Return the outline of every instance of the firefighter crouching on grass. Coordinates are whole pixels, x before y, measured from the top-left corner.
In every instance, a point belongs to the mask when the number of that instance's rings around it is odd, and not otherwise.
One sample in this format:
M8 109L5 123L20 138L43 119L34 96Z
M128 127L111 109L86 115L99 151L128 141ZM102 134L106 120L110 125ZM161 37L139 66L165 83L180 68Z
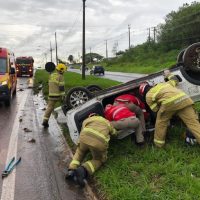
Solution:
M89 176L87 175L92 175L96 170L100 168L100 167L107 159L107 150L109 145L110 135L115 135L116 133L115 129L114 129L109 121L102 117L97 115L96 113L91 113L88 118L83 121L82 127L77 148L72 160L68 168L68 172L66 175L66 179L71 179L73 180L81 186L84 186L85 184L84 180ZM82 162L88 152L91 152L92 156L92 160L89 160L83 163Z
M145 124L144 115L142 111L139 107L132 103L126 104L119 104L115 102L115 104L114 105L110 104L107 105L104 110L105 118L109 120L113 126L117 131L129 129L133 129L135 130L136 144L140 146L144 144L144 132L146 131Z
M63 75L64 73L67 69L66 65L60 63L56 66L56 70L50 75L49 80L49 93L48 104L43 118L43 122L42 124L45 128L49 127L49 126L48 122L51 114L54 109L56 103L64 98L65 93L64 84L64 77Z
M157 116L156 121L154 137L154 144L159 147L163 147L165 143L165 139L168 125L172 116L176 115L181 118L187 127L193 134L200 145L200 124L197 116L193 107L193 102L191 98L181 90L175 87L179 84L179 79L174 75L169 72L169 70L164 71L165 80L168 81L163 83L159 83L153 87L147 84L149 83L144 83L140 85L139 90L140 95L146 99L146 103L148 104L152 111L157 112Z

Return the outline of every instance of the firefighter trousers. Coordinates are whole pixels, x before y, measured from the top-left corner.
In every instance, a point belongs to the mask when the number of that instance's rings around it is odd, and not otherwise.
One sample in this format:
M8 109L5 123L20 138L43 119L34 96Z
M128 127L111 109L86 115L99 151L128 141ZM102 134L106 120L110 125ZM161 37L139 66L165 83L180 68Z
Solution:
M84 143L80 142L73 157L72 161L69 166L69 169L76 169L80 164L85 168L90 175L91 175L97 170L101 167L102 164L106 162L107 158L107 150L102 151L94 147ZM87 161L82 164L81 164L86 155L89 152L91 152L92 156L92 159Z
M171 111L163 111L160 109L157 114L157 118L155 127L154 142L156 146L161 147L165 144L165 140L167 129L167 127L173 115L175 115L179 116L187 127L193 134L199 144L200 144L200 124L198 120L198 117L193 108L192 105L179 110Z
M58 100L48 100L48 104L43 118L43 121L48 121L52 112L54 109L55 105L57 101Z
M120 120L116 121L113 121L111 122L113 126L116 130L130 129L134 129L135 130L136 142L139 143L144 142L144 138L142 125L139 119L135 117L131 117L127 118L124 118Z

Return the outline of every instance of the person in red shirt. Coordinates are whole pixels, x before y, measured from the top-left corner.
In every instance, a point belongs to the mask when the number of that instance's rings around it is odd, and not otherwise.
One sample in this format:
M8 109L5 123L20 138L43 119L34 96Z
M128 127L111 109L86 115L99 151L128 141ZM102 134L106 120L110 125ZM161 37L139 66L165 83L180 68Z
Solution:
M124 94L119 96L114 99L114 103L115 105L118 104L128 104L132 103L139 107L142 111L144 116L145 121L148 120L149 116L149 114L146 109L145 106L145 104L137 97L133 95L129 94Z
M144 137L143 133L146 131L145 126L144 116L140 108L134 104L117 104L115 105L109 104L105 107L104 114L106 119L108 119L116 130L133 129L135 130L136 142L136 144L141 145L145 144L144 143ZM140 120L137 116L141 116L139 117L142 119L144 120Z

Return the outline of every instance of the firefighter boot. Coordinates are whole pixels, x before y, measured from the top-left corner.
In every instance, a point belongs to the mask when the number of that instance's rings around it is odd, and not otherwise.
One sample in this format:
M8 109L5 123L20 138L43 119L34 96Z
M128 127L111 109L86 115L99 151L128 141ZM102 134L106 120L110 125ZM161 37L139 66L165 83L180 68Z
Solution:
M71 170L69 168L65 175L65 180L74 180L74 174L75 176L74 170Z
M87 172L85 168L82 166L78 167L74 172L75 172L75 178L78 184L82 187L86 186L85 185L85 180L87 176Z
M48 128L49 126L48 121L44 120L42 124L44 128Z

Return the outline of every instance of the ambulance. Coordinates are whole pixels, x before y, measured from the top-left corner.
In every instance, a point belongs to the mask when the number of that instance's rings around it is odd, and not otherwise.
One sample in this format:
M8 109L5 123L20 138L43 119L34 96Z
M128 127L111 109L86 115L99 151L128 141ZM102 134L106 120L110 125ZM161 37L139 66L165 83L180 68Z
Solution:
M15 65L15 60L14 53L5 48L0 47L0 101L2 101L4 102L6 106L10 106L13 95L17 94L16 93L17 81L17 75Z

